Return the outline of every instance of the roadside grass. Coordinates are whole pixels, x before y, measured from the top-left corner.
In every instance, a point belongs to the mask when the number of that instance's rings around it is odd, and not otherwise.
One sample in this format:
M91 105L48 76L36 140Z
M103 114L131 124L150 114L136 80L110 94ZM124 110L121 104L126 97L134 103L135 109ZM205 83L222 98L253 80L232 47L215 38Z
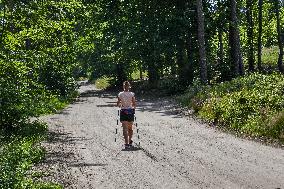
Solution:
M32 171L31 168L36 164L43 160L45 156L45 150L39 144L45 139L47 132L47 124L36 121L30 122L27 120L12 126L4 127L0 130L0 188L23 189L27 188L42 189L59 189L63 188L61 185L40 181L44 174L36 171ZM78 92L74 92L66 97L60 97L56 95L46 95L46 98L38 104L34 104L34 115L39 116L54 113L64 108L78 96Z
M182 86L178 80L178 78L172 77L164 77L156 82L154 85L154 83L150 83L149 80L143 80L133 81L132 84L132 89L135 93L136 94L141 95L145 95L156 96L157 94L160 96L168 96L175 95L181 92L184 92L184 86Z
M191 107L196 113L200 117L207 120L215 125L221 126L230 130L235 131L240 134L255 137L262 137L270 139L275 139L282 142L284 141L284 80L284 76L278 73L274 73L270 75L254 74L237 78L229 82L222 83L212 86L203 86L197 83L189 88L186 93L177 99L185 106Z
M103 90L113 86L114 82L114 78L113 77L103 76L99 78L98 78L91 82L94 83L97 89L99 89ZM136 81L139 80L140 80L140 74L139 70L135 70L137 71L134 71L131 75L132 80ZM142 76L144 79L147 78L147 72L143 72L142 75Z
M131 74L131 78L134 80L140 80L141 79L140 76L140 72L141 71L137 70L135 71ZM148 77L148 72L147 71L143 71L142 74L142 79L144 79Z
M265 47L263 48L262 53L262 59L263 65L272 66L277 66L278 58L278 54L279 48L276 46L274 46L269 48Z
M101 89L103 90L109 87L110 85L111 87L111 84L112 78L104 76L102 77L97 79L93 82L95 85L97 89Z
M269 72L270 74L273 70L274 71L278 70L277 64L278 60L279 47L277 46L272 46L270 47L263 47L262 50L262 55L261 57L262 65L261 65L264 72ZM245 67L248 67L248 62L247 57L244 56L243 58L244 58L243 60ZM255 59L254 64L255 62L255 69L257 66L257 54L255 54Z
M59 185L52 183L46 183L38 181L33 177L39 174L35 171L31 171L32 166L37 163L43 160L45 155L45 150L40 146L40 142L45 138L48 125L35 121L31 123L25 123L14 129L12 133L7 134L2 132L0 140L1 147L0 148L0 188L19 188L23 189L28 188L43 189L41 188L50 189L59 189L63 187Z
M35 115L37 116L41 115L45 115L54 113L64 108L80 95L79 94L77 91L75 91L65 97L62 97L55 95L50 94L46 96L46 98L41 101L41 103L36 105L34 110L36 111Z

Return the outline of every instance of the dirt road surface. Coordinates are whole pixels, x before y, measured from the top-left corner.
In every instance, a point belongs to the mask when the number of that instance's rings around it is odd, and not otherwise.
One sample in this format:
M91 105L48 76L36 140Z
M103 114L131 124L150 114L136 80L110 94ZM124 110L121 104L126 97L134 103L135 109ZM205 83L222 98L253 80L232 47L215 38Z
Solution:
M140 141L135 131L134 143L141 142L141 148L137 148L131 151L123 151L123 145L122 131L119 126L118 142L114 143L117 114L116 99L115 95L96 90L94 86L88 85L80 88L82 94L78 101L70 105L60 113L41 118L48 123L50 130L49 139L42 144L47 150L46 160L38 167L49 173L44 180L54 181L62 184L66 188L82 189L143 188L164 189L179 188L183 189L206 188L224 188L228 189L249 188L262 188L267 189L284 188L284 150L267 146L251 141L234 137L199 123L188 117L182 116L177 113L170 99L138 99L137 120L138 128L140 128Z

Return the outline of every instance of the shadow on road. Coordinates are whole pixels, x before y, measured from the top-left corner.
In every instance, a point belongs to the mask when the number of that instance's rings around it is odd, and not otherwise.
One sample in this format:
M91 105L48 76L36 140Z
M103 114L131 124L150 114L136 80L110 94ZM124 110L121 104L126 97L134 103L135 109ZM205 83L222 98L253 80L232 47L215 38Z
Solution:
M47 136L48 136L46 142L46 149L47 153L45 158L44 163L51 165L51 164L64 163L69 163L73 164L73 163L76 159L75 155L73 151L74 145L79 142L93 140L89 138L79 137L74 137L73 138L72 133L66 133L50 131ZM60 147L64 145L64 148Z
M72 133L61 133L55 132L49 131L51 132L48 132L47 142L50 143L66 143L70 144L75 143L78 141L84 141L93 140L90 138L78 137L74 137L73 138Z
M70 167L93 167L102 166L106 166L109 164L95 163L76 163L72 164L69 164Z
M123 149L120 151L134 151L143 150L139 147L133 147L129 149Z
M118 95L114 92L99 90L89 90L82 92L80 95L80 97L93 97L108 98L113 98L117 96Z
M116 103L114 104L115 103L111 103L109 104L97 105L97 107L117 107Z
M159 97L158 93L157 96L153 96L145 95L146 96L138 95L136 96L137 104L137 110L143 112L145 111L159 113L165 116L172 116L178 118L182 117L182 111L173 98L174 97ZM100 104L95 106L100 107L116 107L116 99L118 94L119 93L114 91L94 90L88 90L80 95L80 97L97 97L102 98L113 99L113 101L108 101L104 102L107 104Z

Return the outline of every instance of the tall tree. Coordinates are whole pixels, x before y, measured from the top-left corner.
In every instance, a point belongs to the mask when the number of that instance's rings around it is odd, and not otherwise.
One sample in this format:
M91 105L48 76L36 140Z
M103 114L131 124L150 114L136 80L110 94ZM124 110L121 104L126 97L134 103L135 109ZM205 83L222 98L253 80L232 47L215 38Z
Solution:
M189 31L188 34L186 44L187 60L189 61L186 63L187 77L187 81L188 83L192 83L192 82L194 78L193 60L194 57L193 52L194 48L193 50L193 44L192 35Z
M284 39L283 38L284 36L281 35L283 35L281 31L280 21L279 8L280 10L279 2L280 4L279 0L275 0L275 8L276 14L277 26L278 42L279 49L278 64L278 68L281 73L284 73L283 62L283 43Z
M197 30L197 19L195 15L196 13L197 12L193 11L193 7L195 7L194 1L187 1L186 6L186 12L188 12L184 15L188 18L186 18L187 25L185 29L186 29L185 36L185 41L186 57L185 57L187 61L186 60L185 66L186 74L187 84L191 84L193 81L195 76L194 71L195 64L198 64L198 60L197 62L195 59L197 53L196 42L197 36L195 31Z
M257 59L257 63L258 71L261 71L262 69L262 58L261 60L262 56L262 23L263 15L262 17L263 5L263 0L258 0L258 42Z
M246 11L247 25L247 29L248 43L247 41L248 46L248 50L247 55L248 53L248 59L249 71L254 71L254 48L253 39L254 33L253 28L254 30L254 25L252 16L253 2L252 0L246 0Z
M3 8L2 13L3 11L2 15L3 13L1 21L2 23L2 28L0 41L1 49L3 50L2 46L3 44L3 40L6 24L5 25L6 19L6 8L5 1L3 1L2 4L2 10Z
M183 84L187 83L186 82L185 76L185 43L183 37L184 36L183 29L183 23L185 7L185 1L183 0L177 0L176 3L176 11L177 11L176 15L178 23L177 28L176 39L177 55L176 60L177 58L178 73L180 82Z
M237 14L237 5L236 0L229 0L230 6L230 17L229 36L230 52L232 64L232 73L234 77L236 77L244 74L243 62L241 53L240 40L239 28Z
M218 33L219 49L218 53L219 61L218 63L221 65L224 63L224 49L223 38L222 34L223 36L223 32L221 28L219 28Z
M196 0L197 15L198 31L198 42L199 54L200 70L200 74L201 80L203 84L207 84L208 83L207 68L206 52L205 45L205 40L204 21L204 17L202 0Z

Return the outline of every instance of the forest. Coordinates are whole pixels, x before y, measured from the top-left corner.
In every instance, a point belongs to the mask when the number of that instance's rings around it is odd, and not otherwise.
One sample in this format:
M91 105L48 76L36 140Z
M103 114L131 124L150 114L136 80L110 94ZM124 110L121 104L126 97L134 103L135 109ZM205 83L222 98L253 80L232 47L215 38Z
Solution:
M37 123L29 124L29 118L54 112L64 107L76 97L77 81L83 79L93 81L103 78L107 78L111 86L120 86L124 80L143 83L144 89L160 89L170 95L182 94L178 98L183 105L191 107L199 115L215 125L221 125L251 136L263 137L284 140L284 67L283 63L284 25L284 0L176 0L172 1L142 0L7 0L0 0L0 110L1 143L14 143L13 135L17 135L30 128L39 132L46 127ZM33 141L29 145L43 137L35 137L33 132L33 136L20 136L21 140ZM9 169L0 173L0 178L11 179ZM7 153L12 146L0 149L0 154ZM40 159L43 150L38 148L36 161ZM21 178L17 181L12 179L9 185L22 183ZM1 169L3 164L7 159L0 158Z
M82 77L90 79L105 77L111 78L112 84L118 84L125 80L146 79L151 87L162 85L173 92L186 90L190 85L198 83L205 85L213 85L254 73L269 74L276 72L283 73L283 24L284 20L283 7L283 1L263 1L249 0L243 1L229 0L207 1L117 1L71 1L30 1L10 0L1 2L1 110L1 127L9 127L27 118L47 111L60 104L57 100L70 97L76 88L76 80Z

